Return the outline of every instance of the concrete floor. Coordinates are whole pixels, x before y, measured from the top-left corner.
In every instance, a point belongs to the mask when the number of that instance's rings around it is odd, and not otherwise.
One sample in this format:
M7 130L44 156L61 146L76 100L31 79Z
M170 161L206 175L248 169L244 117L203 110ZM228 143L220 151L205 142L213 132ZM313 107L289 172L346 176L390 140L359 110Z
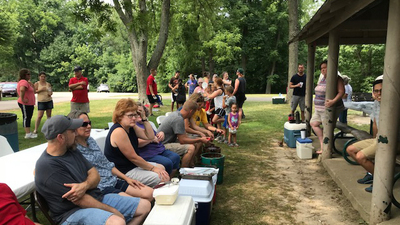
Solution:
M352 165L343 159L343 157L337 154L333 154L333 158L322 162L325 168L332 178L342 190L344 194L349 200L352 204L355 209L359 212L361 217L366 221L369 221L371 205L372 194L365 191L364 189L370 186L365 184L358 184L356 180L365 176L365 170L360 166ZM400 209L393 205L392 204L391 212L392 218L388 221L381 223L383 225L396 225L400 224ZM399 180L394 187L394 193L399 193L395 195L397 200L400 201L400 182ZM319 142L316 136L310 138L313 140L313 145L315 149L319 149ZM343 149L346 140L340 140L336 142L338 149ZM396 168L396 172L400 172L400 168Z

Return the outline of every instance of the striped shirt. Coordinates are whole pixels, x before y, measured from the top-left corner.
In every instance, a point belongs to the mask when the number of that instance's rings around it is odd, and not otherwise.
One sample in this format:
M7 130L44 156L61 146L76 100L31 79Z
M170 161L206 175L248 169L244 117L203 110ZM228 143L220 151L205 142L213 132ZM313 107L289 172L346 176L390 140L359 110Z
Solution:
M325 106L326 88L326 79L323 77L318 84L315 89L315 96L314 100L315 110L318 111L325 111Z

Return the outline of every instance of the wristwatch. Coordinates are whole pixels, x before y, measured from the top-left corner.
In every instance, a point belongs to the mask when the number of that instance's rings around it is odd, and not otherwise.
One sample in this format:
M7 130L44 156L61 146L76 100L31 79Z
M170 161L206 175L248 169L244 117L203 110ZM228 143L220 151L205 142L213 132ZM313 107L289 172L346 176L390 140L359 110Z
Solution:
M142 119L142 122L148 121L147 117L146 119Z

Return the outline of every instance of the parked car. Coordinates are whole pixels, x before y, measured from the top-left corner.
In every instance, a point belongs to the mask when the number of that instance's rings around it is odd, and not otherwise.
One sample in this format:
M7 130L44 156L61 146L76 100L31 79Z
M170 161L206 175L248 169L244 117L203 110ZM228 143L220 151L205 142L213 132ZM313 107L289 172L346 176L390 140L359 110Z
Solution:
M106 92L109 93L110 91L109 90L109 86L106 84L101 84L99 85L101 86L97 87L97 91L98 93L102 92Z
M17 82L7 82L3 83L3 84L1 88L2 96L3 97L8 96L10 95L16 97L17 97Z

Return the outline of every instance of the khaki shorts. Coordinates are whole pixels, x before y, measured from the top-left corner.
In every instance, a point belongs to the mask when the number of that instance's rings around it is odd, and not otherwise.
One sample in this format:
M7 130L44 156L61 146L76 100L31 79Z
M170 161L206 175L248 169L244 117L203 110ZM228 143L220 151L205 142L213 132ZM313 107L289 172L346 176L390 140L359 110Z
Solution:
M368 158L374 159L377 148L377 140L376 138L372 138L370 139L363 140L355 143L353 145L356 149L360 151Z
M176 153L181 156L187 153L189 148L190 144L171 143L166 143L168 144L164 144L165 148Z
M90 111L89 103L81 103L71 102L70 107L71 105L71 112L74 111L79 111L89 113Z
M315 111L311 118L310 123L316 122L320 122L320 123L324 124L325 120L329 117L327 116L329 115L325 114L325 111ZM335 118L329 119L334 122L334 124L336 123L337 119L338 118L340 113L342 112L344 108L337 108L334 115L332 116Z

